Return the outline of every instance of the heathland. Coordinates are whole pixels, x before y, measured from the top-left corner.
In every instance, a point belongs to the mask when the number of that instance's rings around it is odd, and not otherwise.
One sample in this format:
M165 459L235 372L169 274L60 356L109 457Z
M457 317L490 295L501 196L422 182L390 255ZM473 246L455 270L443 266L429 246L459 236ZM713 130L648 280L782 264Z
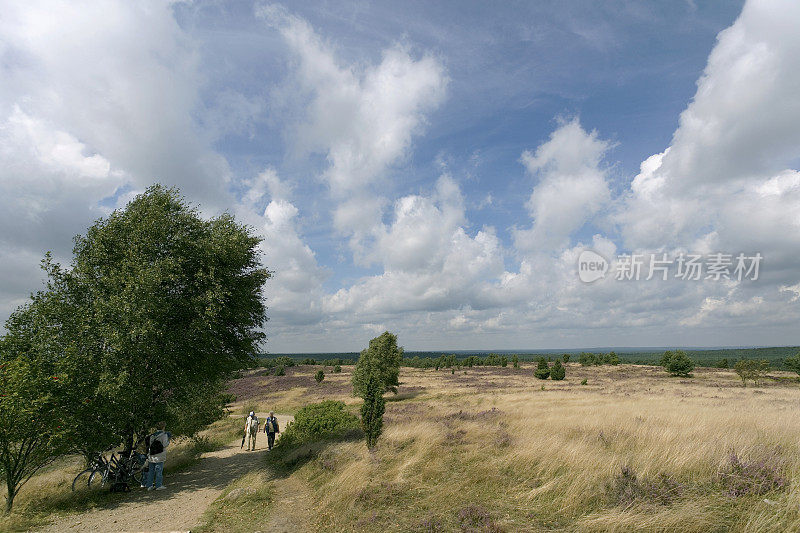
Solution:
M800 396L797 375L774 370L756 388L750 381L746 387L732 369L696 368L690 377L672 377L660 367L632 365L586 366L569 362L564 381L535 379L535 365L433 369L401 368L398 394L387 393L383 432L372 452L357 434L279 446L272 452L254 457L240 477L232 480L200 518L202 532L256 531L272 524L284 531L698 531L774 532L800 530L800 458L800 420L796 412ZM246 371L230 383L229 391L236 396L235 414L251 410L291 415L310 404L327 400L341 401L355 415L362 400L352 396L351 366L332 367L300 365L284 368L282 376L263 368ZM35 489L20 493L20 511L70 515L76 511L67 483L78 461L67 461L30 481ZM131 504L125 494L83 499L79 510L91 508L109 513L110 520ZM168 496L178 502L182 495L198 488L169 481ZM214 463L201 461L183 468L204 468ZM221 426L216 438L235 435ZM320 383L314 377L321 368L325 375Z

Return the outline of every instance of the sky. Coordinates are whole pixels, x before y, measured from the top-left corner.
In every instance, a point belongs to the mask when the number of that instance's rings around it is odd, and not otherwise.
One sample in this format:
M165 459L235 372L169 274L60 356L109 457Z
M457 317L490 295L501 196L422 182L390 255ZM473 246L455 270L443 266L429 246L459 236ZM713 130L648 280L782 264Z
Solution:
M43 285L39 263L46 251L69 265L73 237L156 182L176 187L207 218L229 211L262 237L262 261L274 274L265 287L268 309L266 352L356 352L382 331L393 331L407 350L465 350L675 346L767 346L800 344L800 36L800 3L793 0L715 1L415 2L75 1L0 1L0 322ZM686 278L682 260L693 256L701 268L699 279ZM601 267L598 279L585 280L588 256ZM641 277L624 265L640 263Z

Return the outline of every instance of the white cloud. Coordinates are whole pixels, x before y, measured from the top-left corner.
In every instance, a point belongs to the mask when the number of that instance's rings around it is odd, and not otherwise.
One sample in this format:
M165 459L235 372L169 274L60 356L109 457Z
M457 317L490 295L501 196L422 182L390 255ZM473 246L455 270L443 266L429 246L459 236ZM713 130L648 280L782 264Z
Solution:
M318 265L315 254L303 240L299 209L290 201L291 187L279 177L274 169L268 168L247 182L241 203L237 207L237 218L254 227L263 238L261 246L264 264L274 273L265 288L270 318L269 331L285 331L289 328L318 323L323 320L321 305L323 293L322 285L328 275L327 271Z
M393 222L377 231L375 250L371 259L380 263L385 271L381 274L364 278L348 288L341 289L326 299L326 309L332 313L353 313L357 314L383 313L394 315L409 311L438 311L463 307L485 307L491 288L503 273L503 249L492 228L482 228L471 237L464 228L465 214L462 195L458 186L450 176L444 175L437 181L436 190L429 196L411 195L400 198L395 202Z
M549 140L538 147L534 153L527 151L522 154L521 160L530 174L539 178L526 205L533 219L533 226L528 230L515 230L514 237L516 248L523 251L544 250L558 250L569 244L569 237L597 214L611 198L604 170L600 167L602 158L611 146L609 142L599 140L597 132L586 133L576 118L565 123L553 132Z
M426 54L415 60L409 49L399 44L383 50L380 62L373 65L346 65L337 58L333 46L322 39L305 20L290 14L282 6L268 5L258 10L258 14L278 29L297 59L297 67L292 82L296 89L307 95L305 121L297 126L294 138L297 150L303 153L323 153L329 164L323 175L337 204L334 215L335 227L345 235L353 235L352 246L357 253L364 253L361 241L378 225L384 203L373 188L384 177L388 169L402 161L411 147L413 136L419 133L424 125L426 113L436 107L443 98L447 82L443 67L435 57Z

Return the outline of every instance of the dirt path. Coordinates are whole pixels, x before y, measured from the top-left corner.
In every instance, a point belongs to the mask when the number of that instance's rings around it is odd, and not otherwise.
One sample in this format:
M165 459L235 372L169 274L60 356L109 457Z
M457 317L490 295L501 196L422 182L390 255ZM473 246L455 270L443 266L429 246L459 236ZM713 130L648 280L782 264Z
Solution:
M49 533L76 532L185 532L200 525L200 519L207 507L217 498L228 484L248 472L255 463L260 465L267 448L267 437L262 433L258 435L256 452L240 451L240 439L222 449L204 454L200 460L185 470L172 474L165 474L164 483L167 488L161 491L148 491L136 488L123 501L84 513L59 518L38 531ZM285 496L282 484L290 482L287 478L276 481L276 491ZM281 429L294 417L277 415ZM302 531L298 529L275 529L275 531ZM263 419L268 415L259 413L259 418Z

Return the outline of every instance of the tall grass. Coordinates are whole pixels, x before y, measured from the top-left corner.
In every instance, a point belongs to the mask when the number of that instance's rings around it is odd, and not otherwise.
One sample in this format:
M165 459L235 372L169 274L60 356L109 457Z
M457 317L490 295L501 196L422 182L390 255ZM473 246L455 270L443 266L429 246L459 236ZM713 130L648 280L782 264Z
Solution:
M294 474L310 483L320 508L314 522L317 530L395 531L460 530L465 515L485 516L494 528L509 531L761 531L800 530L798 499L800 420L794 412L800 393L796 385L776 382L757 390L738 387L734 372L698 370L692 379L673 378L652 367L583 368L569 364L566 381L549 383L542 392L530 366L516 372L511 369L483 369L463 375L403 368L401 378L405 386L422 391L405 400L387 403L385 430L373 454L360 442L332 443ZM732 453L755 458L765 450L780 450L786 488L765 494L732 497L720 481ZM624 467L645 486L635 498L619 499L612 488ZM586 377L591 385L578 385ZM276 395L268 401L284 401Z

